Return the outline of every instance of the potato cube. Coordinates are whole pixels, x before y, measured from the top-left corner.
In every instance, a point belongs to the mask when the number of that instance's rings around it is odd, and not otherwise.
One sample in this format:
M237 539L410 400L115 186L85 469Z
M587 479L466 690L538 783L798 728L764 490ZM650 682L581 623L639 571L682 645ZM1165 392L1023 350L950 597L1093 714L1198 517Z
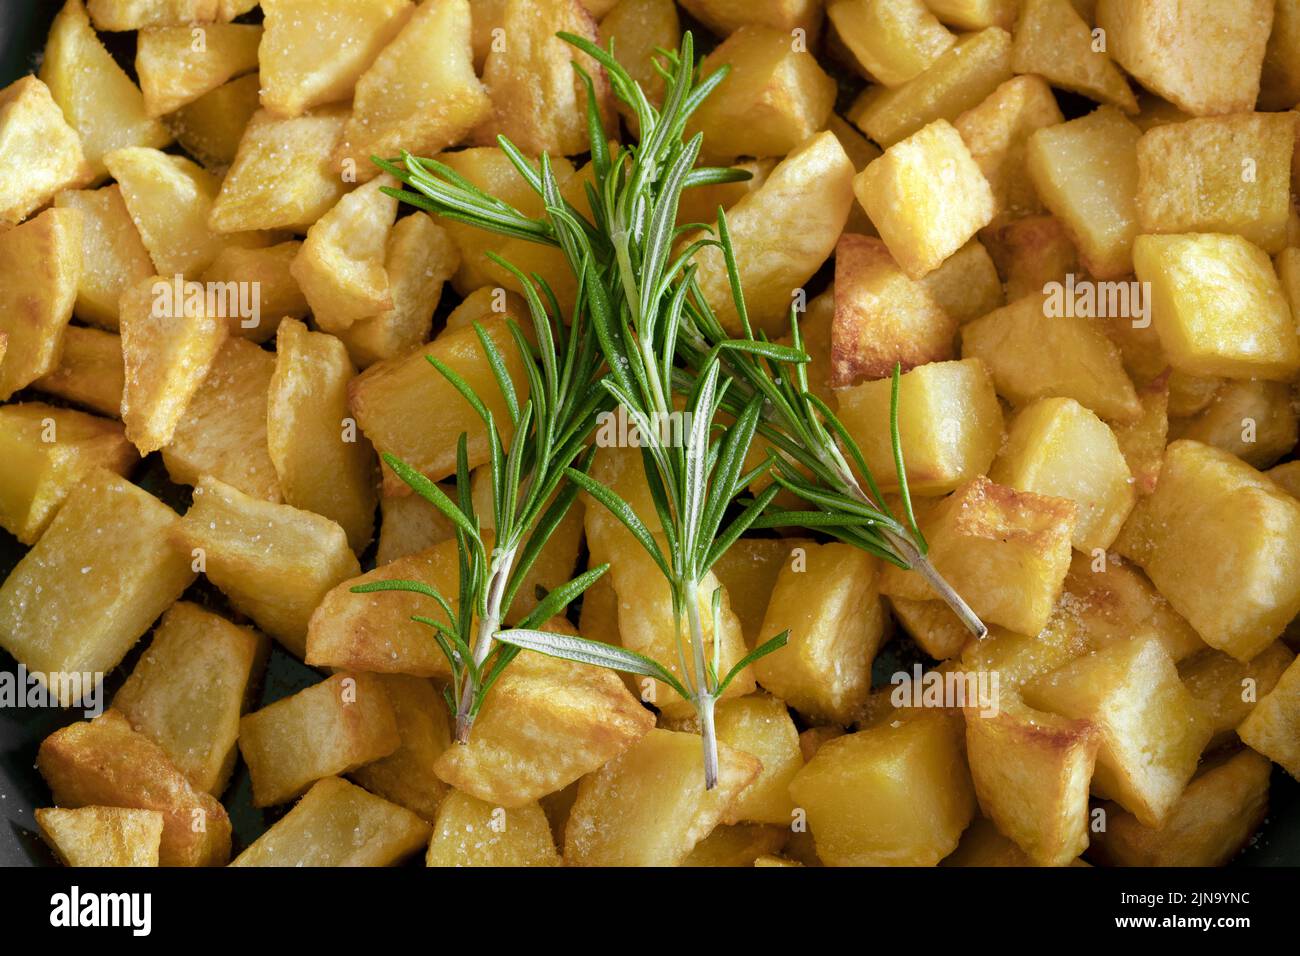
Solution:
M728 823L749 822L770 824L786 828L790 825L794 807L788 791L789 782L804 764L798 732L783 702L766 696L752 695L747 697L719 702L716 708L715 721L718 738L723 744L758 758L763 765L759 776L739 794L724 820Z
M5 482L0 485L0 525L26 545L34 544L42 535L73 488L91 471L102 467L124 478L139 460L118 422L38 402L0 405L0 460L4 461Z
M330 156L346 121L347 111L340 107L328 107L291 119L280 119L261 109L248 121L230 169L211 208L209 224L216 232L229 233L243 230L283 228L303 232L338 201L348 186L332 168Z
M72 209L48 209L33 219L14 228L0 230L0 331L8 338L5 359L0 368L0 401L7 400L17 391L54 370L57 365L65 329L71 317L81 266L82 213Z
M380 453L391 453L436 482L455 473L457 441L461 433L467 433L468 462L471 469L487 462L489 456L488 437L485 424L455 388L427 361L426 356L436 356L470 384L492 412L504 442L509 443L513 434L507 408L475 328L467 327L444 332L432 342L403 357L377 363L349 383L350 406L362 430ZM521 404L527 400L529 384L518 349L504 317L494 314L481 325L502 355ZM430 409L439 409L437 416L428 414Z
M286 504L328 517L344 528L353 551L361 553L372 539L377 498L377 472L374 451L348 414L347 385L356 373L343 344L332 336L308 330L302 322L287 318L278 329L275 372L269 386L267 436L268 448Z
M352 593L353 587L386 580L416 580L435 588L455 608L458 603L459 566L456 540L449 539L429 548L394 560L358 577L354 575L336 584L319 601L308 627L305 661L312 666L450 679L450 666L426 626L412 620L413 614L442 619L442 611L431 600L413 592Z
M1111 422L1112 431L1134 479L1134 488L1139 495L1148 495L1156 488L1168 437L1170 392L1168 375L1162 377L1137 389L1137 396L1142 409L1139 417L1131 423Z
M334 164L340 168L350 158L359 181L366 182L379 172L369 157L395 158L404 149L418 156L431 156L461 141L472 129L491 115L492 102L474 72L470 42L471 10L468 0L421 3L396 37L381 50L371 66L357 80L352 113L334 150Z
M793 779L789 790L797 808L805 810L819 858L829 866L932 866L955 849L961 834L974 815L975 800L962 748L962 719L939 712L926 712L913 719L889 722L827 742Z
M814 0L681 0L680 6L719 35L727 35L748 24L761 24L787 31L802 29L807 36L815 36L821 17L821 4ZM584 0L589 6L592 0Z
M853 55L859 67L887 87L900 86L921 73L956 42L953 36L927 8L921 0L834 0L828 6L827 15L840 39Z
M1186 439L1169 445L1157 490L1139 502L1117 542L1115 549L1141 566L1159 590L1209 644L1245 662L1266 648L1300 610L1300 547L1296 537L1300 524L1300 503L1254 469L1228 453ZM1216 554L1213 566L1188 559L1191 555ZM1207 582L1231 579L1238 584L1228 592Z
M719 781L711 791L704 788L701 739L693 734L653 729L628 750L582 779L565 831L564 863L571 866L673 866L681 864L695 847L721 822L740 793L758 777L761 771L760 759L720 743L718 747Z
M1043 294L1052 282L1065 283L1068 275L1078 273L1078 254L1064 227L1055 217L1045 215L1022 218L985 232L988 250L1005 282L1006 302L1013 302L1031 294Z
M1249 662L1240 662L1219 651L1207 649L1182 662L1179 667L1180 677L1211 720L1215 734L1206 748L1211 750L1232 742L1236 737L1235 731L1253 710L1257 702L1272 691L1295 656L1282 641L1276 641Z
M157 863L162 866L221 866L230 858L231 826L226 810L210 794L194 789L184 775L171 764L161 747L133 729L124 716L111 709L94 720L78 722L54 732L41 743L36 763L58 806L73 809L92 806L159 811L164 816Z
M429 839L430 827L426 822L407 810L336 777L328 777L317 782L290 811L278 820L232 862L231 866L325 867L391 866L414 854Z
M1256 468L1267 468L1294 448L1298 437L1296 410L1292 403L1291 390L1285 383L1268 381L1228 381L1219 389L1210 405L1193 419L1178 422L1171 430L1172 438L1193 439L1229 452Z
M883 156L854 177L853 190L905 275L918 280L939 266L991 221L996 210L992 190L956 129L942 118L887 149Z
M769 855L782 849L790 834L787 827L757 824L739 824L735 825L719 825L703 840L699 843L681 865L685 867L741 867L760 865L758 861L764 857L775 859ZM786 863L780 865L799 865Z
M1138 175L1136 148L1142 132L1115 107L1105 106L1086 116L1057 126L1041 128L1030 136L1027 146L1027 167L1039 199L1067 228L1090 274L1098 279L1117 279L1133 272L1133 244L1139 230L1136 198Z
M943 602L936 600L913 600L902 598L890 598L887 603L895 619L925 655L939 661L958 656L972 635L957 616Z
M853 201L853 166L832 132L822 131L797 147L773 170L761 187L742 198L728 213L727 220L750 320L754 328L774 336L789 331L788 316L793 292L809 280L835 248ZM700 287L725 328L734 333L740 332L740 321L733 301L721 250L711 247L700 251L695 257Z
M1238 735L1248 746L1277 763L1293 777L1300 780L1300 667L1293 660L1270 692L1260 700L1252 711L1238 727Z
M941 22L961 30L978 30L993 26L997 26L1010 30L1016 21L1018 0L926 0L926 4Z
M535 801L512 808L496 807L475 797L453 790L440 807L426 856L426 867L514 867L559 866L560 860L545 813Z
M906 372L919 365L953 359L956 323L922 284L906 276L882 240L847 233L840 238L835 255L834 318L831 333L831 384L836 389L890 376L897 363Z
M283 318L304 319L311 309L291 272L291 266L303 243L292 240L269 246L254 248L231 246L224 248L202 275L202 280L208 288L235 289L257 289L256 309L250 315L227 315L231 334L260 344L274 337Z
M378 546L374 563L379 567L454 538L454 526L439 510L419 495L384 494L380 499L381 520ZM455 500L454 483L447 483L443 490Z
M1260 81L1260 94L1255 108L1268 111L1285 110L1300 104L1300 3L1295 0L1278 0L1275 6L1272 28L1266 48Z
M106 172L103 157L112 151L127 147L164 147L173 139L166 126L148 112L142 93L100 41L91 25L81 0L68 0L51 25L40 67L39 75L70 125L76 131L92 176L85 182L105 178Z
M1089 845L1089 790L1101 736L1092 723L1034 710L1015 699L1003 699L990 715L975 707L965 708L966 745L971 775L982 813L1016 844L1035 865L1065 866Z
M54 198L55 207L77 209L82 213L82 267L79 276L74 314L79 319L110 330L119 328L119 298L127 288L154 274L154 266L124 203L120 187L116 184L96 190L65 190Z
M962 357L981 359L989 369L998 393L1016 405L1025 405L1044 397L1069 397L1106 420L1133 421L1142 413L1136 392L1123 367L1118 349L1098 330L1096 321L1058 309L1052 296L1031 294L962 327Z
M974 820L963 834L957 849L938 865L945 867L1032 867L1037 865L1015 842L1004 836L990 820L981 817ZM1081 862L1072 865L1088 865Z
M179 109L168 118L168 124L182 147L209 169L229 167L235 160L239 144L252 117L260 108L260 77L256 74L251 74L225 83Z
M1064 499L1018 491L980 477L968 483L919 520L930 546L930 558L936 570L964 597L983 620L1034 636L1045 627L1069 567L1071 538L1077 519L1077 505ZM928 585L915 571L905 571L890 565L885 567L880 590L888 595L920 600L933 598Z
M1167 819L1196 768L1201 753L1214 732L1206 715L1179 679L1173 661L1161 643L1148 637L1112 643L1024 686L1024 698L1031 707L1094 723L1101 738L1092 788L1097 795L1117 801L1147 826L1159 826Z
M226 594L234 606L301 659L305 653L307 626L312 613L331 587L359 572L357 561L347 545L346 535L338 525L323 517L287 506L255 499L214 478L203 477L194 489L194 503L174 532L176 543L195 554L209 580Z
M145 455L170 444L196 393L214 365L228 336L229 325L223 318L207 315L204 295L194 294L181 282L155 275L128 288L122 294L119 319L124 377L121 412L128 439Z
M898 409L900 438L905 451L905 470L910 492L921 495L943 495L988 470L1002 439L1003 417L989 372L981 360L968 359L922 365L901 376ZM860 448L867 465L883 492L899 488L889 429L892 383L882 379L838 392L839 417Z
M1270 762L1247 749L1211 765L1191 781L1174 806L1162 827L1145 826L1136 816L1115 805L1105 806L1106 826L1098 831L1097 858L1108 866L1215 867L1228 863L1252 838L1267 818Z
M1259 94L1261 69L1272 22L1273 0L1243 0L1228 6L1211 0L1099 0L1096 11L1096 25L1105 32L1111 56L1141 84L1193 115L1214 115L1252 110Z
M115 667L156 618L179 597L195 577L186 554L169 542L169 533L180 521L171 509L127 480L99 468L87 475L71 492L40 540L18 563L0 588L0 644L31 672L47 675L91 675L93 680ZM49 688L63 706L74 704L74 692L66 679Z
M654 727L654 716L630 694L617 673L527 652L517 657L494 685L474 723L468 743L446 749L435 766L439 777L457 790L496 806L522 807L563 788L623 753Z
M620 62L645 93L648 100L657 107L661 106L667 82L655 69L655 63L662 62L658 49L675 50L681 46L681 28L676 4L671 0L619 0L599 22L598 44L607 50L613 40ZM636 132L636 112L619 100L614 103L630 131Z
M338 672L331 677L297 693L244 716L239 722L238 745L251 774L254 806L263 807L287 802L305 791L315 781L347 772L393 753L400 744L395 716L380 680L373 675Z
M1148 233L1223 233L1239 235L1273 254L1287 246L1287 222L1291 213L1290 170L1296 139L1296 114L1243 113L1231 116L1202 118L1161 126L1143 135L1138 145L1139 176L1137 197L1141 228Z
M764 615L782 568L789 561L793 547L806 546L810 541L803 539L740 538L722 555L712 569L727 591L732 609L740 621L746 645L752 647L775 635L761 636Z
M980 103L1012 76L1010 34L998 27L991 27L963 37L922 73L903 85L893 89L871 88L850 110L847 118L880 146L888 148L939 119L954 120L958 115Z
M1138 280L1150 283L1150 305L1153 322L1171 366L1195 374L1247 378L1288 379L1300 369L1300 336L1281 284L1266 253L1243 238L1233 235L1190 234L1140 237L1133 248Z
M84 185L92 179L91 168L84 155L78 133L68 124L46 85L34 76L25 76L0 91L0 226L9 226L20 222L62 190Z
M1113 433L1097 416L1070 398L1044 398L1022 409L1011 423L1009 437L988 475L993 481L1020 490L1069 499L1079 507L1078 519L1072 538L1073 546L1084 553L1110 547L1137 499L1131 474Z
M789 629L788 645L755 662L753 672L763 687L811 719L844 724L851 722L870 691L872 661L884 638L884 613L878 590L878 561L847 543L808 544L781 568L760 632L762 641Z
M1015 31L1012 50L1012 66L1018 74L1038 74L1052 85L1118 107L1131 114L1138 113L1138 103L1123 74L1103 49L1097 50L1090 26L1072 5L1071 0L1024 0Z
M196 789L220 796L234 768L239 719L268 652L266 638L249 629L238 627L190 602L177 602L164 615L150 645L113 699L113 709L125 715L135 730L156 742Z
M451 745L450 719L447 706L431 681L406 675L390 675L374 675L381 684L393 710L401 743L393 753L350 772L352 780L374 793L410 810L429 823L434 822L438 806L450 789L437 775L434 767L438 759Z
M164 818L161 811L89 806L75 809L55 808L35 809L34 815L44 838L64 865L74 867L158 867Z
M405 0L263 0L264 30L259 50L263 106L279 117L296 117L313 107L350 98L357 81L409 19L413 6Z
M778 157L787 155L824 126L834 104L836 86L809 51L796 48L788 32L765 26L744 26L732 34L701 63L701 76L709 76L725 65L732 70L688 122L687 135L703 132L702 158L709 163L725 163L739 156Z
M1003 286L992 258L980 240L972 239L935 270L921 279L920 283L958 325L979 317L1005 304Z
M209 370L191 398L168 444L163 447L163 461L173 482L196 486L204 475L214 477L251 496L271 502L282 501L280 485L270 457L267 432L268 392L275 368L275 357L245 339L228 338L219 350Z
M110 417L119 417L124 385L124 370L120 338L113 333L79 326L69 326L65 331L63 347L58 365L52 372L33 383L35 389L70 401Z
M258 66L258 48L263 29L258 25L215 23L201 28L185 26L144 29L138 36L135 64L147 115L154 117L173 112L239 75L256 70ZM198 28L201 42L194 36Z
M586 119L587 89L574 67L580 67L593 79L599 111L606 129L610 129L615 121L609 83L602 66L555 35L562 30L597 41L596 20L575 0L506 0L499 28L508 41L490 46L481 75L493 101L493 114L480 128L479 142L495 142L495 134L507 136L526 156L539 156L545 151L559 156L588 152L590 144Z

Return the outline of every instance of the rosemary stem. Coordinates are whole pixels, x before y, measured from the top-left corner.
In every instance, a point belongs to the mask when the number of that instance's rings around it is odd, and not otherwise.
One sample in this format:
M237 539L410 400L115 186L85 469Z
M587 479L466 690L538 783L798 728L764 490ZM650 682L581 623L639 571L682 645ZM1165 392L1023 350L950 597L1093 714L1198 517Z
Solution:
M699 583L690 579L683 586L691 635L695 672L694 689L696 694L695 702L700 722L706 790L711 790L718 783L718 751L714 719L715 698L705 665L705 638L699 612Z
M514 548L500 552L488 586L485 612L479 622L472 651L476 670L481 668L491 652L502 618L501 606L515 556ZM475 701L478 694L478 687L472 671L467 668L462 685L459 706L455 723L455 742L462 745L468 742L476 714Z

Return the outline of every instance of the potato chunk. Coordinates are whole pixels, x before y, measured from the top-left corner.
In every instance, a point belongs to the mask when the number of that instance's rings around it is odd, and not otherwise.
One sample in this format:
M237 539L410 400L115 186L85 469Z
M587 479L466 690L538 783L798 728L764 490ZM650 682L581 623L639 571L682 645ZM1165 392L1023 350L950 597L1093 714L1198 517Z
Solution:
M1007 302L1013 302L1031 294L1042 294L1051 282L1065 283L1069 274L1078 274L1078 255L1074 245L1060 221L1049 215L1034 215L988 229L985 233L988 250L1005 282Z
M1293 0L1278 0L1274 9L1274 19L1265 54L1260 81L1260 94L1256 109L1269 111L1289 109L1300 103L1300 4Z
M1238 661L1223 653L1209 648L1180 663L1179 670L1181 679L1213 723L1215 734L1207 747L1208 751L1236 740L1236 730L1253 710L1257 702L1272 691L1283 673L1296 657L1282 641L1276 641L1249 662Z
M298 509L253 498L213 478L203 477L195 488L193 505L175 530L175 539L184 549L201 551L204 573L239 609L301 659L305 652L307 628L310 616L330 588L360 571L342 529L330 520Z
M255 4L249 0L88 0L89 12L97 29L105 31L126 31L165 26L174 26L230 20L252 8Z
M765 823L786 828L792 820L793 804L788 791L789 782L804 764L798 732L783 701L764 696L752 695L742 698L720 702L716 707L715 722L719 741L733 748L759 758L762 764L760 775L737 797L726 817L728 823L748 822Z
M848 724L865 701L870 689L871 663L884 637L884 614L878 591L878 561L847 543L808 544L780 570L759 635L760 642L789 629L788 644L754 663L755 675L763 687L813 720Z
M618 52L619 61L644 91L648 100L657 107L661 105L667 82L655 69L655 64L662 61L658 49L676 50L680 47L681 29L677 6L672 0L619 0L600 21L598 35L599 45L607 50L612 40ZM617 99L615 105L630 130L635 131L637 121L635 111Z
M181 520L168 506L124 479L100 468L88 474L71 492L40 540L21 560L0 587L0 644L32 673L99 676L115 667L155 619L172 604L195 578L186 554L169 542L169 534ZM62 680L50 688L63 707L74 703L72 689Z
M1267 468L1294 448L1298 439L1297 414L1288 384L1274 381L1227 381L1218 391L1209 406L1192 419L1177 422L1171 430L1172 438L1193 439L1229 452L1256 468Z
M766 639L760 637L764 615L781 570L790 558L792 547L808 545L807 539L740 538L722 555L712 569L727 590L733 611L740 621L747 646L752 647Z
M1030 636L1038 633L1046 625L1070 564L1070 542L1077 519L1077 505L1064 499L1017 491L979 476L961 488L919 520L930 546L930 558L935 568L963 596L982 619ZM933 596L927 583L914 571L907 571L886 565L880 589L888 595L923 601Z
M223 319L207 315L204 297L188 295L182 283L155 275L132 286L122 292L119 320L124 376L121 411L128 439L145 455L169 445L191 402L218 357L227 338L229 326Z
M340 168L351 158L358 180L364 183L379 173L369 157L395 158L404 149L418 156L431 156L461 141L471 130L491 114L492 101L474 73L470 41L471 7L468 0L442 0L420 4L396 38L381 50L371 66L357 80L352 112L334 152L334 163Z
M1197 375L1218 375L1241 378L1289 379L1300 369L1300 336L1280 282L1266 253L1238 235L1187 234L1168 236L1141 236L1134 247L1134 259L1139 280L1151 283L1151 318L1172 367Z
M374 675L383 687L394 714L401 743L391 754L351 771L350 778L368 790L413 812L430 824L434 822L438 806L450 789L437 775L434 767L438 759L451 745L450 721L447 705L431 681L416 677L399 675Z
M296 239L269 246L254 248L231 246L224 248L202 275L202 281L211 288L238 289L241 282L246 289L257 288L257 310L251 315L228 315L231 334L260 344L274 337L283 318L304 319L311 309L291 272L291 266L302 245Z
M305 791L316 780L341 774L393 753L401 743L395 717L380 680L373 675L339 672L324 681L244 716L239 722L238 745L251 775L254 806L263 807L287 802Z
M1131 114L1138 113L1138 103L1124 76L1103 49L1096 49L1091 29L1069 0L1024 0L1015 31L1012 52L1012 67L1018 74L1038 74L1052 85L1116 106Z
M343 526L353 550L361 553L372 539L377 498L377 470L373 449L349 416L346 387L356 372L342 343L325 333L310 332L304 324L291 318L281 323L277 338L276 367L269 386L267 445L286 503L325 516Z
M471 469L487 462L489 455L487 427L461 395L425 358L430 355L437 357L468 382L492 412L504 442L511 441L512 429L506 405L474 327L446 331L431 342L410 355L373 365L349 384L350 405L361 428L380 453L391 453L436 482L455 473L456 447L460 433L468 433L468 458ZM529 386L518 349L504 318L496 314L482 322L484 331L500 351L521 403L527 400ZM429 415L429 409L439 409L439 415Z
M177 602L165 613L149 647L113 700L113 708L125 715L135 730L156 742L195 788L220 797L235 765L239 720L267 654L267 640L255 631L237 626L189 602Z
M900 438L905 451L905 470L910 492L922 495L943 495L988 470L1002 439L1003 417L988 369L980 359L924 364L901 376L898 408ZM859 447L879 487L886 492L899 489L889 429L892 383L884 378L838 392L839 417Z
M564 863L571 866L677 866L720 823L739 794L759 776L762 767L758 758L719 743L719 784L706 792L702 774L703 760L699 736L654 728L628 750L582 779L565 831Z
M1010 31L1016 20L1018 0L926 0L926 4L941 22L960 30L978 30L993 26L999 26Z
M681 0L680 6L719 35L727 35L748 24L759 24L778 28L787 31L802 29L806 35L815 35L821 19L821 4L814 0ZM584 0L589 7L593 0Z
M231 824L225 809L208 793L195 790L182 773L173 766L161 748L143 735L133 731L125 716L111 710L92 721L78 722L53 733L42 742L37 757L37 768L49 786L56 804L67 809L94 806L159 811L163 817L157 864L163 866L220 866L228 861L231 845Z
M167 119L180 145L209 169L226 169L234 162L241 139L252 117L259 109L260 81L258 75L252 74L228 82L180 108Z
M1101 740L1092 786L1095 794L1118 802L1147 826L1159 826L1167 819L1196 768L1201 753L1213 732L1210 722L1180 680L1172 660L1159 640L1137 638L1109 645L1030 682L1024 689L1025 701L1033 707L1095 724Z
M1097 859L1110 866L1186 867L1213 867L1226 865L1248 842L1264 822L1267 813L1270 769L1268 760L1247 749L1211 765L1191 781L1170 812L1167 820L1159 827L1144 825L1136 816L1115 805L1106 806L1106 827L1098 832Z
M1273 0L1245 0L1229 5L1207 0L1098 0L1095 24L1105 32L1112 57L1143 85L1193 115L1212 115L1252 110L1259 93L1261 71L1273 17Z
M235 77L258 68L258 48L262 35L261 26L246 24L212 24L201 29L202 43L197 42L194 28L186 26L143 29L138 36L135 66L143 94L146 113L153 118L170 113L208 93Z
M1141 131L1116 108L1105 105L1089 115L1061 125L1041 128L1030 136L1027 148L1027 166L1039 199L1067 228L1090 274L1098 279L1119 278L1133 272L1133 243L1139 231L1136 198L1138 175L1136 152Z
M853 201L853 166L833 133L822 131L803 143L778 164L760 188L742 198L729 212L727 218L750 320L755 328L776 335L788 332L788 312L793 292L809 280L834 249ZM710 247L696 254L700 287L726 329L738 334L741 326L730 290L721 250Z
M789 830L784 826L754 824L718 825L710 835L700 842L681 865L685 867L743 867L760 865L758 861L764 857L781 850L789 837ZM786 863L780 865L799 865Z
M996 210L991 189L958 132L948 121L941 119L889 147L886 152L853 179L854 192L904 273L910 278L919 279L933 271L991 221Z
M998 26L964 36L921 74L895 89L869 88L849 112L848 119L880 146L888 148L939 119L953 120L961 113L979 104L1001 84L1011 78L1011 36Z
M1125 372L1118 348L1098 329L1096 321L1074 314L1060 314L1050 299L1037 292L962 327L962 356L980 358L990 371L998 393L1016 405L1024 405L1045 397L1069 397L1106 420L1133 421L1142 413L1133 384Z
M1292 777L1300 779L1300 668L1293 660L1270 692L1260 700L1252 711L1238 727L1238 735L1248 746L1282 766Z
M158 867L164 817L161 811L110 807L87 806L75 809L53 808L35 809L34 815L44 838L64 865L74 867Z
M0 225L9 226L20 222L62 190L86 185L92 178L92 169L85 157L77 131L69 126L46 85L34 76L26 76L0 90Z
M72 489L92 470L102 467L124 478L139 460L118 422L38 402L0 405L0 461L4 462L0 491L0 525L28 546L37 542Z
M430 828L426 822L407 810L336 777L328 777L317 782L288 813L277 821L232 862L231 866L312 867L393 866L415 853L428 839Z
M73 311L81 265L82 214L75 209L48 209L35 218L16 227L0 231L0 332L7 336L7 349L0 371L0 401L8 400L14 393L54 370L57 364L65 330Z
M924 286L906 277L883 241L866 236L844 234L836 247L835 266L834 321L831 333L831 386L841 388L889 376L898 363L905 372L919 365L953 359L956 324Z
M60 397L110 417L119 417L124 387L124 370L120 337L110 332L79 326L69 326L66 330L59 364L52 372L32 384L37 390Z
M281 119L261 109L248 121L232 164L209 213L209 224L216 232L227 233L251 229L291 229L302 232L334 205L348 187L332 167L330 157L348 115L342 107L327 107L290 119Z
M426 856L426 867L543 867L560 865L560 860L545 813L535 801L511 808L498 807L458 791L452 791L441 805Z
M95 180L105 178L106 172L103 157L112 151L127 147L164 147L173 139L166 126L149 113L142 93L100 41L92 27L81 0L68 0L51 25L39 74L67 121L79 136L81 148Z
M988 476L994 481L1021 490L1073 500L1080 510L1072 539L1075 548L1087 552L1110 547L1136 501L1131 474L1113 433L1097 416L1070 398L1044 398L1023 409L1011 423L1009 438Z
M96 190L66 190L55 196L55 207L77 209L82 213L82 267L79 275L74 313L77 318L106 329L117 330L119 323L119 300L124 290L154 273L154 266L124 203L120 187L116 184Z
M826 742L790 783L790 793L797 807L806 811L819 859L831 866L932 866L952 851L975 811L975 800L961 744L962 720L939 712L925 712L913 718L885 723Z
M259 50L263 106L277 116L296 118L312 107L349 99L358 80L383 48L396 36L409 18L413 6L405 0L263 0L264 30Z
M852 54L861 70L889 88L900 86L921 73L957 41L920 0L834 0L828 6L827 15L840 39Z

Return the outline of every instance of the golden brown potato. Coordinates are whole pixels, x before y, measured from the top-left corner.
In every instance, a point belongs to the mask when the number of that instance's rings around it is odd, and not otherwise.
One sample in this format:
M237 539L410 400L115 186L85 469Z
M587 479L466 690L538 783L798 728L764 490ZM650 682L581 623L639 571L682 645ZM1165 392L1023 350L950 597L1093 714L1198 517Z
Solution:
M276 367L269 384L267 434L268 449L286 504L322 515L342 525L355 552L361 553L372 539L377 498L377 467L373 449L349 416L347 386L356 373L343 344L332 336L310 331L303 323L290 318L280 324L277 338Z
M251 118L259 109L260 78L255 73L228 82L180 108L166 120L181 146L209 169L229 167L235 160L239 144Z
M767 865L758 862L763 859L779 859L771 855L782 849L790 835L787 827L761 824L745 824L727 825L718 826L694 848L681 865L685 867L735 867ZM784 862L775 865L800 865Z
M946 259L944 263L921 279L920 283L958 325L979 317L1005 304L1003 286L992 258L981 241L973 239Z
M231 845L231 824L225 809L208 793L195 790L181 772L172 765L162 749L143 735L134 731L123 714L110 710L94 720L75 723L50 735L42 742L37 757L37 767L49 786L56 804L69 808L104 806L159 811L164 815L157 862L162 866L220 866L228 861Z
M153 27L174 26L230 20L252 8L255 4L250 0L89 0L88 9L97 29L107 31L127 31Z
M415 814L336 777L328 777L317 782L289 812L278 820L232 862L231 866L330 867L391 866L414 854L429 838L430 826Z
M1259 701L1254 709L1238 727L1238 735L1248 746L1282 766L1292 777L1300 779L1300 685L1300 668L1293 660L1271 691Z
M1012 51L1012 68L1019 74L1038 74L1053 86L1081 94L1102 103L1114 105L1133 115L1139 111L1138 103L1123 74L1115 65L1104 49L1097 49L1090 26L1074 7L1071 0L1023 0L1015 30Z
M58 363L64 332L72 314L81 266L81 244L82 214L76 209L48 209L31 220L11 229L0 229L0 329L7 337L7 351L0 369L0 401L9 399L14 393L54 370Z
M301 659L305 652L308 620L331 587L358 573L358 565L341 528L330 520L298 509L255 499L212 477L199 479L192 506L172 534L179 545L190 551L210 581L261 628Z
M0 644L32 673L61 676L48 689L65 707L90 688L73 686L88 675L93 682L117 665L154 620L179 597L195 576L185 552L171 544L168 536L181 519L163 503L116 474L100 469L90 472L69 495L45 533L0 586Z
M804 764L799 735L783 701L762 695L751 695L747 697L719 702L716 708L715 723L719 741L733 748L759 758L763 766L758 777L738 795L724 821L730 824L742 822L764 823L782 827L781 836L791 822L794 807L788 791L789 782Z
M400 743L395 716L380 680L373 675L339 672L324 681L244 716L239 722L238 741L240 751L250 770L254 806L263 807L286 802L304 792L315 781L347 772L395 752Z
M124 386L124 369L120 337L114 333L78 326L69 326L66 330L58 367L32 384L35 389L59 397L110 417L119 417Z
M1017 11L1017 0L927 0L927 5L940 21L961 30L978 30L993 26L998 26L1010 30L1015 23Z
M1241 662L1219 651L1207 649L1180 663L1179 668L1180 677L1194 698L1198 701L1213 723L1215 734L1207 746L1207 751L1231 742L1236 738L1235 730L1252 711L1259 700L1271 692L1295 656L1282 641L1276 641L1249 662Z
M0 525L27 546L36 543L71 490L91 471L102 467L124 478L139 461L139 457L126 439L120 423L69 409L55 407L39 402L0 405Z
M164 818L161 811L112 807L87 806L75 809L57 808L35 809L34 814L42 835L64 865L74 867L158 867Z
M739 619L747 646L752 647L766 639L761 637L763 617L782 568L789 560L792 548L809 544L809 539L742 538L736 541L719 559L712 570L727 590L733 611Z
M1117 422L1110 423L1112 431L1126 460L1135 483L1135 489L1139 495L1147 495L1156 489L1169 431L1170 375L1164 375L1138 389L1137 394L1142 410L1138 418L1131 423Z
M199 28L186 26L153 28L139 31L135 63L147 115L156 117L171 113L240 75L258 68L258 48L263 29L258 25L218 23Z
M956 42L954 37L927 8L921 0L832 0L827 7L827 15L840 39L852 54L858 66L868 76L888 87L900 86L921 73Z
M809 40L815 35L821 22L822 6L817 0L681 0L680 6L720 35L726 35L747 24L756 24L774 27L789 32L801 29ZM592 0L583 0L589 4Z
M654 728L628 750L582 779L565 831L564 863L571 866L670 866L680 864L722 819L735 799L762 772L759 759L719 743L719 784L706 792L702 777L703 755L699 736Z
M441 804L426 856L426 867L486 867L559 866L560 860L545 813L535 801L515 808L495 807L472 796L453 790Z
M450 789L435 773L436 760L451 746L451 731L447 705L431 681L421 678L398 674L372 675L383 687L394 714L401 744L390 754L350 772L352 780L374 793L410 810L430 824L434 822L438 806Z
M77 318L106 329L117 330L119 322L119 300L124 290L154 273L154 266L124 203L120 187L115 184L96 190L65 190L55 197L54 206L79 210L82 215L82 265L79 276L74 314Z
M655 62L663 62L657 50L677 50L681 41L681 28L676 4L671 0L619 0L600 20L598 35L599 45L607 50L614 41L619 61L644 91L648 100L657 107L661 105L666 82L655 68ZM636 113L621 100L616 100L615 105L630 130L636 133Z
M380 497L381 520L378 545L375 558L376 567L381 567L398 559L417 553L454 537L454 526L439 510L419 495L385 494ZM442 489L454 498L454 483L449 483Z
M1037 865L1015 842L1004 836L990 820L980 817L975 819L963 834L957 849L938 865L945 867L1031 867ZM1088 865L1081 862L1070 865Z
M203 274L202 281L214 288L231 289L230 283L242 283L245 289L257 288L257 307L253 315L228 315L231 334L260 344L274 337L283 318L304 319L311 309L291 272L291 266L303 243L293 240L269 246L253 248L230 246L223 249Z
M1042 295L1051 282L1065 283L1068 274L1078 274L1078 253L1060 221L1053 216L1027 216L985 232L988 250L1005 282L1007 302L1014 302L1031 294Z
M1294 448L1298 439L1297 414L1288 385L1281 382L1250 380L1226 382L1218 391L1209 406L1193 418L1171 423L1170 437L1174 439L1193 439L1231 453L1259 469L1267 468Z

